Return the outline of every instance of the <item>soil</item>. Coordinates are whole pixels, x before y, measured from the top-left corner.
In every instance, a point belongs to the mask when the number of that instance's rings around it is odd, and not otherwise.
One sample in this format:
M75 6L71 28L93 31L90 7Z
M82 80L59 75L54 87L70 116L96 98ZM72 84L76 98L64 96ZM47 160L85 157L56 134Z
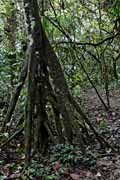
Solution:
M94 90L95 89L89 89L85 92L84 92L81 94L82 102L84 106L84 110L88 116L89 118L95 125L97 127L98 127L100 131L103 127L102 128L103 123L108 128L107 133L103 129L102 135L105 135L108 141L113 144L118 148L118 153L114 154L114 153L110 156L106 156L99 158L98 162L97 160L96 171L97 169L96 174L92 173L93 172L88 173L88 177L82 178L81 179L89 180L87 179L94 180L120 180L120 151L119 153L120 145L120 90L116 90L114 89L110 91L110 97L109 95L110 103L110 108L106 113L106 111L97 95ZM100 94L105 103L107 104L105 92L101 89L99 89Z
M108 141L111 144L116 148L117 152L113 152L108 148L105 153L100 155L97 160L96 166L94 168L84 167L71 168L71 172L68 173L67 177L59 177L59 180L69 180L67 179L76 180L120 180L120 90L116 90L114 89L110 91L110 107L109 111L106 111L104 107L100 101L97 95L94 90L95 89L89 89L85 92L82 92L80 97L81 101L81 106L84 107L83 109L86 114L89 118L90 120L98 130L99 134L104 136ZM10 147L6 148L8 150L4 151L6 150L0 152L0 162L3 161L5 162L2 164L0 173L5 175L7 177L3 179L20 179L21 173L20 175L19 167L21 167L21 163L23 166L24 156L24 151L23 153L23 157L16 156L16 151L15 147L19 148L20 145L18 139L15 145L13 141L13 143ZM99 88L99 91L103 100L107 104L105 93L102 89ZM14 164L18 168L11 172L10 169L10 164ZM96 149L100 149L99 145L100 144L96 143ZM21 150L23 148L21 147L20 147ZM35 178L38 179L40 178Z

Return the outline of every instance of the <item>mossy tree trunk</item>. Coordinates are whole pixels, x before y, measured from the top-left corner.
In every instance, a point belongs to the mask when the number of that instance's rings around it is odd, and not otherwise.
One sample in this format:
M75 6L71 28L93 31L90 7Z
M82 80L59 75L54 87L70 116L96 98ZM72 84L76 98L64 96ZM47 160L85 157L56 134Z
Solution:
M31 138L33 134L32 133L37 130L32 131L34 118L35 102L35 95L37 90L39 93L39 97L36 98L40 99L39 105L40 111L37 122L38 129L42 131L43 128L47 133L47 130L50 137L50 132L46 126L47 120L46 106L47 98L49 95L49 91L47 95L44 93L50 89L51 89L51 97L54 93L57 103L57 106L53 108L55 113L56 113L56 117L62 117L65 131L65 135L69 143L72 143L72 123L71 121L72 115L70 116L69 112L71 112L70 108L69 97L69 93L67 85L60 65L58 61L57 57L52 48L47 38L42 26L38 7L37 0L24 0L25 13L27 26L29 48L28 49L28 56L29 61L28 68L28 89L27 106L26 110L25 133L26 160L26 164L28 164L30 160L32 142ZM59 135L62 131L60 133L60 123L58 124L59 121L56 122ZM39 137L34 137L35 141L37 142ZM40 131L40 137L44 138ZM40 142L43 143L43 138ZM45 83L46 80L49 83ZM37 147L37 145L34 146Z

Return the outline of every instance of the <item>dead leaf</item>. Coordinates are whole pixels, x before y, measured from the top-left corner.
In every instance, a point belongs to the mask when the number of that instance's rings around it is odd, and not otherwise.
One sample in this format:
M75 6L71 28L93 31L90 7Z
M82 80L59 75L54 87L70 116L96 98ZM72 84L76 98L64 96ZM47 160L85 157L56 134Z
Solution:
M102 176L100 172L99 171L96 175L96 177L101 177Z
M9 178L14 179L22 177L21 176L21 174L17 172L15 172L15 173L10 175Z
M9 168L10 164L6 164L3 168L3 172L4 176L8 177L10 172Z
M56 163L53 167L54 171L58 173L60 172L61 165L58 163Z
M96 119L96 123L99 124L103 121L103 118L101 117L97 117Z
M80 176L80 175L72 173L71 175L70 173L70 177L74 180L79 180Z

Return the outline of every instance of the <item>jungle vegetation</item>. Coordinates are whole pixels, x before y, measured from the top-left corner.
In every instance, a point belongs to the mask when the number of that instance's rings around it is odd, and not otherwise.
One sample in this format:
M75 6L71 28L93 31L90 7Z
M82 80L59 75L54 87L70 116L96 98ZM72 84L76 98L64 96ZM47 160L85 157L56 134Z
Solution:
M102 170L97 171L97 163L100 158L106 157L116 158L115 162L119 160L120 140L120 78L120 66L119 68L120 59L120 0L102 0L6 0L0 0L0 99L0 179L35 179L62 179L71 179L75 180L80 179L99 179L105 177L109 179L106 174L102 174ZM89 168L89 172L86 176L82 177L80 173L84 168ZM115 179L119 178L120 174L115 176L114 172L110 177ZM83 169L78 173L74 168Z

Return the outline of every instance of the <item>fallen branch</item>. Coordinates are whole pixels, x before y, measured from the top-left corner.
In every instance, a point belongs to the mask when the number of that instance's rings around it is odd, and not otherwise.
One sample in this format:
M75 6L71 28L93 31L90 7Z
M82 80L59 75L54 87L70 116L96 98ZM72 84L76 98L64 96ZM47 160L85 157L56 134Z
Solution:
M8 140L3 143L0 147L1 148L2 148L8 144L9 142L15 138L17 137L15 136L18 136L24 129L24 127L22 127L17 131L12 135L12 136L8 138Z

